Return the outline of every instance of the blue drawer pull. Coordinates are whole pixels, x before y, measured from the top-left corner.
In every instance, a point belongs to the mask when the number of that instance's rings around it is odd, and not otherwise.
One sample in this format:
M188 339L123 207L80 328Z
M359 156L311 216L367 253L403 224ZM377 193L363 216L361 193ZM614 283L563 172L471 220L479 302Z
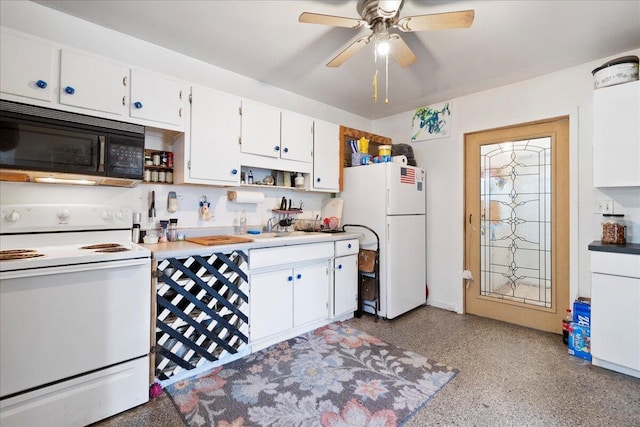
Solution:
M297 279L301 279L302 275L301 274L297 274L296 277Z
M321 182L321 178L319 176L316 180L317 182Z
M288 281L293 281L293 277L292 276L288 276L288 280L287 278Z
M42 80L38 80L36 83L36 85L40 88L44 89L48 86L47 82Z
M230 172L232 172L232 175L236 175L238 173L237 169L234 169Z
M342 264L339 264L338 267L339 270L342 269Z
M352 244L350 243L346 246L350 249L352 248Z
M285 147L284 150L285 153L288 153L289 149L288 151L288 148Z
M278 146L276 146L274 147L275 151L279 151L280 149L280 147Z
M143 105L141 102L137 101L138 102L134 102L134 104L133 104L136 109L140 109L144 106Z
M69 86L65 87L64 91L68 94L73 95L75 93L75 89L72 87Z

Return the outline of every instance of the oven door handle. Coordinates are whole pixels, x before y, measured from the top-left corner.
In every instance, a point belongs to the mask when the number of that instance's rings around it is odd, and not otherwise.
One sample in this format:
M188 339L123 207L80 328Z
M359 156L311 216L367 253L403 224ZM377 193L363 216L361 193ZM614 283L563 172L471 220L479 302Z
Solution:
M105 172L105 154L106 142L106 138L103 134L98 137L99 138L99 142L100 146L99 150L99 159L98 172Z

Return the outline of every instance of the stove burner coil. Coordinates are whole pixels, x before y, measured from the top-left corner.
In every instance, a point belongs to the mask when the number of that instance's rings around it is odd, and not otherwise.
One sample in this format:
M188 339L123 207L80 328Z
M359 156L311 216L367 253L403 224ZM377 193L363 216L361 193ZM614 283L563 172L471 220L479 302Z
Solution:
M117 243L104 243L102 244L95 244L81 247L80 249L90 249L88 250L102 249L117 248L122 247L122 245Z
M109 247L102 249L96 250L95 252L105 253L118 252L122 252L131 250L127 248L122 246L119 246L115 247Z
M33 249L10 249L8 250L0 250L0 255L17 254L32 253L37 251Z
M0 260L5 261L12 260L16 260L32 258L44 256L44 254L37 253L33 251L28 250L23 252L15 252L7 253L8 251L0 251Z

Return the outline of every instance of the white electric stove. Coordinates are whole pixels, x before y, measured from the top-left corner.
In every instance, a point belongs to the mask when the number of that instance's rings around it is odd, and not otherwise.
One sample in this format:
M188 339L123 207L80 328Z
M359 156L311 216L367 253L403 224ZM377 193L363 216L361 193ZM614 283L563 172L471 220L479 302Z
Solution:
M131 242L132 213L130 209L109 206L41 204L39 205L0 205L0 425L48 425L65 426L89 424L148 401L150 336L151 270L150 251Z

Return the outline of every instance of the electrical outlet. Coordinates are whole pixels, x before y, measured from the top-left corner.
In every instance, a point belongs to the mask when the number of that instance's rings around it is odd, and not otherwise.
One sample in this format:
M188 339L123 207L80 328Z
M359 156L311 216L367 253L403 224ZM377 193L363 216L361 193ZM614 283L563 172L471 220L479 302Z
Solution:
M613 204L612 200L600 200L595 202L595 213L598 214L612 214L613 212Z

